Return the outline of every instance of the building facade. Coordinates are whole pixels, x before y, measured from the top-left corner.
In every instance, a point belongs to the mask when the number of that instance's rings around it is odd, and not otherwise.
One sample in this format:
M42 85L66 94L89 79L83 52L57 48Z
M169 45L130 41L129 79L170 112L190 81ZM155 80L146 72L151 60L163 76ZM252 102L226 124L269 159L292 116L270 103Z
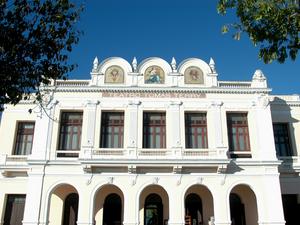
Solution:
M6 105L2 117L0 132L1 151L0 156L0 224L48 225L167 225L230 225L270 225L297 224L297 214L300 210L300 149L300 99L298 95L274 96L268 87L266 78L260 70L255 71L251 81L219 81L214 61L208 63L196 58L187 59L177 65L175 58L169 63L160 58L148 58L138 64L135 58L130 65L125 59L115 57L99 62L95 57L90 80L58 80L43 88L44 100L42 107L29 100L16 105Z

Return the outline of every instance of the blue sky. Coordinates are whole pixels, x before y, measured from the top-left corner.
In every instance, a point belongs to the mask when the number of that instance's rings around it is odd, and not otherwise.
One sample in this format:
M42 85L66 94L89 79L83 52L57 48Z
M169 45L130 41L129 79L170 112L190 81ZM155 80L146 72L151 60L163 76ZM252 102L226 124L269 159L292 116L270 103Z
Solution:
M84 33L70 55L71 62L79 65L70 75L69 79L89 79L93 60L97 56L101 61L109 57L118 56L131 62L134 55L140 63L144 58L156 56L170 62L173 55L178 63L187 58L196 57L208 62L211 56L215 61L219 80L251 80L253 74L256 69L262 69L268 80L268 84L273 90L272 94L300 94L300 54L296 61L287 60L283 65L276 62L266 65L258 58L258 48L253 46L246 34L242 35L241 41L235 41L230 34L221 34L221 26L237 20L232 12L225 16L219 15L216 10L217 0L97 0L86 0L85 7L78 26Z

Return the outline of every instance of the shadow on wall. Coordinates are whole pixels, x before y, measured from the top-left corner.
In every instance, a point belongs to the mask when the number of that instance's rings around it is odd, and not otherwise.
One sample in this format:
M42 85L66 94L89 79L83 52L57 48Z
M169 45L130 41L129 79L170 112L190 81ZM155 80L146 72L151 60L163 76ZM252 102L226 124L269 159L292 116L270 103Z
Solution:
M294 138L295 131L295 127L292 125L300 121L294 118L293 117L291 111L291 106L286 100L279 97L274 97L274 98L271 102L271 106L272 118L273 124L279 124L286 125L287 127L287 131L289 139L289 147L291 151L290 154L286 155L281 155L277 152L278 157L279 156L292 156L297 155L295 151L296 147L295 136ZM284 112L284 114L276 114L276 112ZM292 96L292 98L297 98L299 96ZM290 100L294 101L294 99Z

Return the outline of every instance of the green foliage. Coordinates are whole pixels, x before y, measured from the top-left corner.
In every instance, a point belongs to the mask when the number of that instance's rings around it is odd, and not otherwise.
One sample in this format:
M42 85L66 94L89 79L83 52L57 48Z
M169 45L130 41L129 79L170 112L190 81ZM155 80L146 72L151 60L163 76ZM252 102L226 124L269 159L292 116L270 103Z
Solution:
M241 22L229 25L224 25L221 32L225 33L229 31L229 27L233 27L236 33L235 35L235 39L239 39L241 32L245 32L248 34L254 45L259 46L259 56L266 64L276 60L282 64L289 56L292 60L296 59L300 45L300 7L298 0L219 0L217 9L220 14L225 15L228 9L235 9L236 14L240 21Z
M30 93L35 92L37 101L41 98L40 85L49 84L51 80L62 79L66 79L68 72L72 71L76 65L68 63L68 52L72 51L73 44L78 43L81 32L77 30L75 25L82 10L81 6L77 6L68 0L4 0L0 0L0 84L0 110L3 110L3 104L8 103L17 104L20 100L29 98Z

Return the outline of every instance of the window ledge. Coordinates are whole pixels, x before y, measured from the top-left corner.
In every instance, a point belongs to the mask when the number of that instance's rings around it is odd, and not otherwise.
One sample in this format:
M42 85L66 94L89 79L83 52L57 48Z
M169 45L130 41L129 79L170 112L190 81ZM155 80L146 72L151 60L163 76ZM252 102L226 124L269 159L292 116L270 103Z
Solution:
M56 158L78 158L80 151L81 150L56 150Z
M17 165L21 164L19 165L27 164L27 159L28 155L8 155L4 154L6 155L0 155L0 165L14 165L19 164Z
M233 158L252 158L252 155L251 150L247 150L243 151L230 151L228 152L230 157Z

